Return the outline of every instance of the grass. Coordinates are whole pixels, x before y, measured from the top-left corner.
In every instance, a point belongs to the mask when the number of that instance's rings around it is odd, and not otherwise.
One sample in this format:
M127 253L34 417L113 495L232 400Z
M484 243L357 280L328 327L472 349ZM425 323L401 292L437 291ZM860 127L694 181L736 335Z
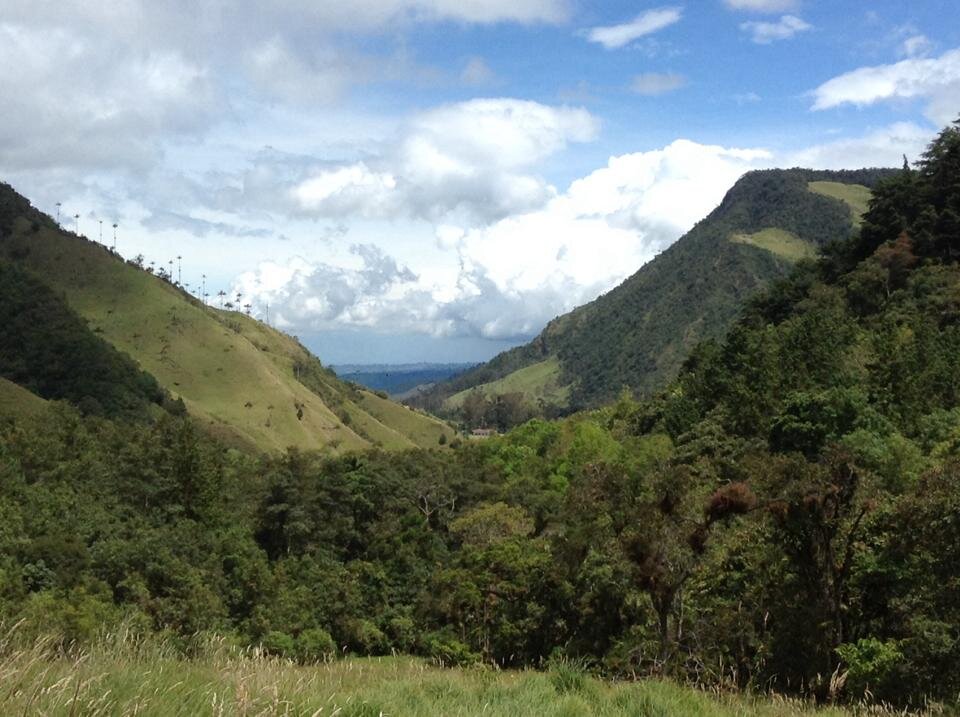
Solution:
M733 234L729 239L734 242L757 247L770 252L788 261L795 262L805 258L811 258L816 256L817 250L814 245L785 230L774 228L768 228L752 234Z
M872 196L871 190L863 185L824 181L808 182L808 188L812 192L837 199L847 204L851 211L851 215L855 226L859 227L862 221L863 214L867 211L869 202Z
M483 715L492 716L536 715L545 717L629 715L640 717L790 717L816 714L826 717L899 714L879 707L815 709L803 701L730 694L709 694L664 681L608 682L564 666L546 671L501 671L485 667L444 669L418 659L404 657L350 658L304 667L254 651L231 649L223 641L212 641L201 647L198 655L190 660L163 646L122 636L108 637L87 650L67 655L41 640L20 648L9 638L0 643L0 715L191 715L267 715L365 717L407 716L418 717Z
M26 417L38 415L44 412L48 404L44 399L8 380L0 377L0 417Z
M190 413L217 436L234 445L275 452L293 446L304 449L326 448L337 452L367 447L376 439L393 447L420 445L425 435L434 433L429 445L437 445L438 422L418 414L405 415L403 425L383 425L370 440L360 432L365 424L371 429L384 419L367 415L363 407L345 408L360 430L355 431L340 419L341 406L331 405L297 380L293 364L309 360L309 353L294 339L238 312L223 311L204 305L168 283L123 262L98 245L44 226L34 233L27 222L20 219L13 237L4 242L6 250L65 296L69 304L105 339L132 357L174 395L182 397ZM330 394L341 402L349 400L351 390L333 377L329 381Z
M454 394L443 403L446 410L454 410L460 407L469 393L478 389L487 395L510 393L522 393L534 401L540 401L561 407L568 405L570 387L559 384L561 369L558 357L551 357L546 360L515 371L500 379Z

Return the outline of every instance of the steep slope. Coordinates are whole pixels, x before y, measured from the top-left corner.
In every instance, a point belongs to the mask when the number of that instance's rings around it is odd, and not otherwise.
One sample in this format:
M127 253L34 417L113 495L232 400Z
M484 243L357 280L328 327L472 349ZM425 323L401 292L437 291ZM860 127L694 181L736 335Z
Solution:
M730 190L719 207L673 245L616 288L592 302L552 321L532 343L503 353L488 362L415 398L414 403L435 410L455 411L465 392L476 388L492 395L505 386L519 385L529 398L550 393L555 404L569 409L597 405L614 398L625 386L647 396L672 378L694 345L704 339L720 336L731 323L745 300L768 282L786 275L798 260L815 256L824 245L847 238L857 225L871 187L891 173L888 169L833 172L796 169L749 172ZM547 361L557 361L560 373L540 372L549 386L509 380L513 373Z
M375 415L362 405L372 402L372 394L340 381L293 338L237 312L221 311L204 305L172 284L120 259L101 246L63 231L7 186L1 186L0 199L0 257L28 271L64 296L70 307L85 319L95 333L132 358L174 396L183 400L189 413L216 435L237 446L273 451L293 446L305 449L326 448L339 451L376 445L391 448L436 445L442 433L453 434L441 421L407 408Z
M0 260L0 375L47 399L62 399L74 403L85 413L126 420L146 420L161 404L171 408L173 403L151 375L142 372L132 360L93 332L82 318L73 311L60 296L28 272L8 262Z
M16 418L27 417L42 414L48 405L46 401L33 393L15 383L4 378L0 377L0 420L11 417Z

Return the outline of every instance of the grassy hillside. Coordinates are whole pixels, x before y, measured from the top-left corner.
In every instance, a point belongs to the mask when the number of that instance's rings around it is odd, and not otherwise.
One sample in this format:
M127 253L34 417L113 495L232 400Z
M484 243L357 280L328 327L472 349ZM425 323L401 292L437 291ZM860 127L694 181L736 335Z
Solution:
M862 221L862 216L866 213L871 196L871 190L863 185L828 181L815 181L808 184L810 191L840 200L849 206L854 224L859 227Z
M9 417L17 418L27 416L35 416L43 413L48 405L46 401L28 390L0 376L0 418Z
M205 648L198 659L187 660L155 646L110 643L78 657L67 657L42 646L0 653L0 668L9 686L0 697L0 710L7 714L223 715L337 715L344 717L467 715L513 716L518 715L683 715L691 717L798 717L805 714L838 717L860 713L841 708L816 709L807 702L733 696L717 697L665 681L602 682L571 666L560 665L546 672L482 669L444 669L424 661L407 658L350 659L306 666L249 653L239 653L217 644ZM868 713L880 717L901 713L873 707Z
M102 338L53 290L29 272L13 264L0 260L0 375L44 398L66 400L79 407L83 413L127 420L146 420L164 406L172 410L178 408L152 376L140 370L134 361Z
M535 402L543 401L558 406L566 406L569 399L570 387L560 384L561 370L559 361L555 356L513 372L501 379L456 393L444 402L444 408L448 410L457 410L471 391L478 389L486 395L494 395L520 392Z
M801 239L788 231L775 228L768 228L752 234L735 234L731 236L731 241L759 248L769 252L782 259L792 262L815 257L817 253L816 245L808 241Z
M720 336L732 322L746 299L771 281L785 276L798 260L814 256L821 246L847 238L854 230L871 188L891 170L831 172L795 169L749 172L730 190L719 207L683 237L616 288L592 302L552 321L532 343L504 353L451 381L441 383L412 401L431 410L456 409L458 396L472 388L511 385L513 373L550 360L558 362L557 386L565 388L568 408L595 406L614 399L624 386L647 396L675 376L684 359L699 341ZM533 389L543 391L543 383L533 383ZM528 377L521 375L515 382L522 385Z
M384 416L368 415L360 403L374 403L372 395L338 380L296 340L240 313L223 311L204 305L169 283L114 256L106 248L59 230L48 218L15 202L19 198L8 188L3 188L5 211L0 213L7 235L0 239L0 255L33 273L65 297L70 307L86 320L94 332L131 357L175 397L182 398L190 414L218 436L235 445L273 451L293 446L305 449L326 447L339 451L376 444L394 448L436 444L440 434L450 429L436 419L398 408L399 424L383 424Z

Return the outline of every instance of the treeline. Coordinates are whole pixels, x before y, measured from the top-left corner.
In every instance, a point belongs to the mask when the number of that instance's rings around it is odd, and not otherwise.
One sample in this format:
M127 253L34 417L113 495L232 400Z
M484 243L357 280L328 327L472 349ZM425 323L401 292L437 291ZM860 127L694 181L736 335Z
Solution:
M415 653L453 664L484 660L507 666L541 665L552 657L577 659L610 676L663 675L709 685L920 705L933 698L955 707L960 685L960 243L960 125L942 132L920 163L879 187L859 238L834 244L820 263L806 263L754 301L724 340L701 344L670 388L644 403L625 395L606 408L556 421L533 420L502 437L445 450L357 454L334 458L295 452L260 459L222 450L184 419L167 416L152 424L120 424L57 407L48 417L4 426L0 447L0 616L80 641L107 623L168 632L188 647L198 632L213 631L305 662L343 651L361 654Z

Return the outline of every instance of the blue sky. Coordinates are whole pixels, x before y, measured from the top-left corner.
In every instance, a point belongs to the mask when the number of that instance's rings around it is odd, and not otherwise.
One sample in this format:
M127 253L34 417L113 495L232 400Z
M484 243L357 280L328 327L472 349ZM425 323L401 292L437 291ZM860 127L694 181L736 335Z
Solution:
M703 0L673 3L548 0L410 0L193 2L6 0L0 8L0 91L7 105L0 118L0 176L50 214L59 200L66 215L80 214L80 232L95 237L98 220L120 223L120 251L164 264L176 254L184 257L184 282L241 295L253 313L300 337L329 363L483 360L536 334L548 320L614 287L708 213L743 172L758 168L797 165L833 168L899 164L901 155L915 157L939 128L960 114L960 22L951 1Z

